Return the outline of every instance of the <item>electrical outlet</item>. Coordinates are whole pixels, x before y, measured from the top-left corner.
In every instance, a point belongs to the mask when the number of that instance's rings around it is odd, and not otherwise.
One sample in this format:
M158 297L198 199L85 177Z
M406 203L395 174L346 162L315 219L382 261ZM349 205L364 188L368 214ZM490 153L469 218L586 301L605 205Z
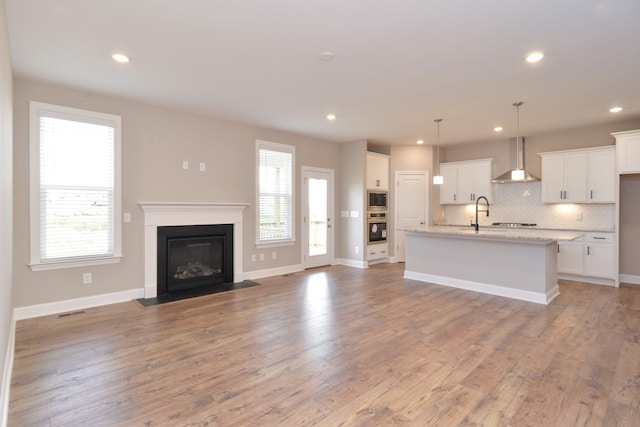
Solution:
M129 212L123 214L123 222L128 223L132 222L131 221L131 213L127 213Z
M277 253L278 252L274 251L272 253L272 260L276 260L277 258Z
M202 162L199 165L199 169L201 172L205 172L206 170L206 163Z
M84 284L91 284L92 282L92 273L84 273L82 277L83 283Z
M582 221L583 219L583 214L582 212L578 212L576 215L576 221Z
M359 246L355 246L355 253L358 254L359 252Z
M183 169L189 169L189 162L187 161L183 161L182 164Z
M259 256L260 261L264 261L264 253L260 253Z
M254 254L252 254L251 259L252 262L255 262L256 260L256 255Z

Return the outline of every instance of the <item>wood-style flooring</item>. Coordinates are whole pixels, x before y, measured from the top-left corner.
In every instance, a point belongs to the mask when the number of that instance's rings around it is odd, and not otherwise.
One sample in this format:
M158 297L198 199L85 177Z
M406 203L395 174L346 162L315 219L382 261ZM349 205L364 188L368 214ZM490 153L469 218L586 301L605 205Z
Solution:
M82 313L18 321L9 413L9 426L396 426L640 426L640 287L624 286L614 288L561 280L561 295L547 306L402 279L403 264L381 264L365 270L341 266L330 267L260 280L261 286L144 308L133 302L88 309Z

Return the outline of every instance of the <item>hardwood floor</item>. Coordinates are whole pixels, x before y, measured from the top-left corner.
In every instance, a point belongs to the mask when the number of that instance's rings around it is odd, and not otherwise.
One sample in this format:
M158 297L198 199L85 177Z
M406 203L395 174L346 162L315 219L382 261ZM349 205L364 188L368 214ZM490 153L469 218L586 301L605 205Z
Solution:
M640 287L615 288L561 281L561 296L546 306L402 279L403 265L380 264L365 270L339 266L260 280L261 286L144 308L133 302L110 305L63 317L52 316L18 322L9 417L9 426L216 426L388 425L495 426L636 426L640 425Z

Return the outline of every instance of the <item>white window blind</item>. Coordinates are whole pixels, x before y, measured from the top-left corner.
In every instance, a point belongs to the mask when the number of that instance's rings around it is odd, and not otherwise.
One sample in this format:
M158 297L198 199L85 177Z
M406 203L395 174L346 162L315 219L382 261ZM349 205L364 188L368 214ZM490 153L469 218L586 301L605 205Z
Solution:
M32 102L32 121L36 121L34 131L36 140L32 142L33 157L38 156L36 165L32 156L32 180L38 184L32 186L32 214L38 218L32 218L32 251L32 265L88 259L100 257L113 257L119 255L119 239L116 234L118 198L117 155L119 132L119 117Z
M258 155L258 243L272 243L293 240L293 179L294 147L286 145L257 141Z

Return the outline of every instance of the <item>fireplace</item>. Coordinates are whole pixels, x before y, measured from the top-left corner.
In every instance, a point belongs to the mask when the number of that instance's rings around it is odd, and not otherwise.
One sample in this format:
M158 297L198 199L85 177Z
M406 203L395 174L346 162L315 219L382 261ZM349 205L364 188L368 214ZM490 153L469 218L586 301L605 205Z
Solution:
M158 229L172 226L229 225L233 226L232 240L233 244L231 250L233 267L231 268L232 282L236 283L244 281L243 264L243 210L250 205L243 203L192 203L140 202L139 204L144 214L144 299L155 298L158 294Z
M167 226L157 228L157 253L158 257L157 266L157 294L159 295L191 289L209 287L233 282L233 224L215 224L211 225Z

